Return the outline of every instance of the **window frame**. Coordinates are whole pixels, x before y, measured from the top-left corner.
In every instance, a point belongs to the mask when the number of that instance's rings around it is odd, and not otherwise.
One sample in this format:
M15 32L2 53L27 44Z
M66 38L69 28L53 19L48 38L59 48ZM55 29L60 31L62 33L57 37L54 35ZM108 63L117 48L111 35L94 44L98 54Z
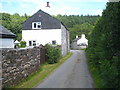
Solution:
M56 40L52 40L52 45L56 45L57 44Z
M32 46L32 41L29 41L29 46Z
M32 22L32 29L41 29L41 22Z
M29 46L36 46L36 40L30 40L29 42Z

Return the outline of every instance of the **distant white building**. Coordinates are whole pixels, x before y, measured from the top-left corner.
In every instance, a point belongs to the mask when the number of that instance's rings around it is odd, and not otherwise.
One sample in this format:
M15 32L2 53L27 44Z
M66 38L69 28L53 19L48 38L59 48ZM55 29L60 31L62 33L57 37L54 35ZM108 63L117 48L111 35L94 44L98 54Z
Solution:
M41 10L40 10L37 12L29 18L24 22L23 21L22 28L22 40L26 41L27 47L38 46L41 44L44 45L48 43L55 45L59 45L61 46L62 54L63 56L67 54L69 51L69 31L62 22L51 16L47 13Z
M77 40L77 45L83 46L87 46L88 45L88 41L85 37L85 34L82 34L80 39Z
M85 34L82 34L80 39L77 35L76 38L72 41L71 45L71 49L77 49L86 48L88 45L88 41L85 37Z
M11 32L1 25L0 26L0 48L14 48L14 39L16 35Z

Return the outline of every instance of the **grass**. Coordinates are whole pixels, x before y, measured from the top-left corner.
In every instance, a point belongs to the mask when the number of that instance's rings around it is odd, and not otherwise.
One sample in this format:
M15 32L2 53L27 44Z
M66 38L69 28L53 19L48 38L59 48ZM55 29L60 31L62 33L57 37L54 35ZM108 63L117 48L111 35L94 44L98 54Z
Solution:
M82 48L79 50L86 50L86 48Z
M90 73L93 79L94 83L94 87L97 88L101 88L101 84L102 82L100 76L99 78L100 74L98 70L99 69L96 69L90 61L88 57L87 58L87 63L89 67Z
M40 66L37 72L36 72L25 79L26 80L20 81L22 82L17 85L13 87L10 88L30 88L34 87L39 83L43 81L50 73L51 75L52 70L53 71L63 63L70 57L72 56L72 53L68 53L67 55L60 59L58 63L52 64L48 64L46 63Z
M88 64L90 72L90 73L94 81L94 86L95 88L99 88L100 82L99 74L97 72L94 66L92 65L91 64L88 60Z

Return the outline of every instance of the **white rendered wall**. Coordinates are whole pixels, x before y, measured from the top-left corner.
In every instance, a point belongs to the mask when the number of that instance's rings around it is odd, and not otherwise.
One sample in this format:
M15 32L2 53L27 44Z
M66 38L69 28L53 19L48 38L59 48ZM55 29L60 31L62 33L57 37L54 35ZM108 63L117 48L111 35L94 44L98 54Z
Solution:
M0 48L14 48L14 39L2 38L0 38Z
M29 41L34 41L35 39L37 46L41 44L44 45L48 43L52 44L52 41L55 40L57 41L55 42L59 45L61 45L61 29L53 29L47 30L49 29L46 29L42 30L22 30L22 40L23 40L27 42L27 46L29 46Z
M88 41L85 37L85 34L82 34L81 39L78 40L77 43L79 45L83 43L84 44L88 45Z

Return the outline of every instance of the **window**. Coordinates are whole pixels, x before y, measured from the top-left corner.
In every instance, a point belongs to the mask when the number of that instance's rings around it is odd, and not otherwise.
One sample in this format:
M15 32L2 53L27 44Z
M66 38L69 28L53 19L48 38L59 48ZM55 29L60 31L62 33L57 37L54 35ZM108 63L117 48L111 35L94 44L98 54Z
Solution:
M36 41L29 41L29 46L36 46Z
M32 29L41 29L41 22L33 22L32 25Z
M33 41L33 46L36 46L36 41Z
M29 46L32 46L32 41L29 41Z
M52 43L54 46L56 44L56 40L53 40Z
M36 23L34 23L34 28L36 28Z

